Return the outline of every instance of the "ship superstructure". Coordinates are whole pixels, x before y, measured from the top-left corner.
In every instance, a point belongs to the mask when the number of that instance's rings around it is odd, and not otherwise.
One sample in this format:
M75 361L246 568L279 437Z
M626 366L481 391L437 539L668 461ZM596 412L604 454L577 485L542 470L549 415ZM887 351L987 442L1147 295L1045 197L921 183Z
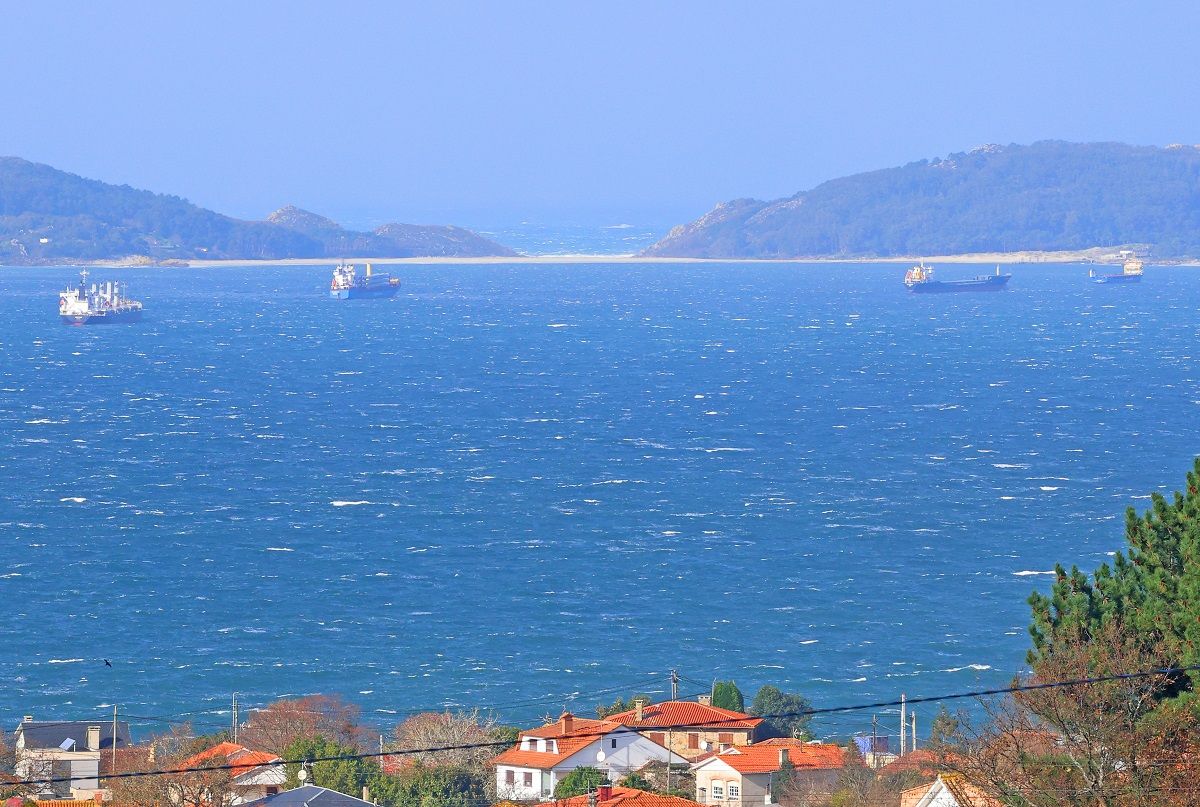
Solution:
M80 272L79 286L69 286L60 293L59 308L60 317L64 323L75 325L132 322L140 319L143 311L143 303L127 298L124 283L109 281L88 285L89 272L85 269Z
M934 268L925 265L923 261L907 271L904 281L905 286L914 293L935 293L981 291L998 291L1004 288L1012 274L1002 274L998 265L994 275L981 275L971 279L944 281L933 279Z
M336 299L390 298L396 294L400 285L400 281L386 273L374 273L370 263L366 263L365 274L359 278L354 265L343 263L334 268L330 288L330 296Z

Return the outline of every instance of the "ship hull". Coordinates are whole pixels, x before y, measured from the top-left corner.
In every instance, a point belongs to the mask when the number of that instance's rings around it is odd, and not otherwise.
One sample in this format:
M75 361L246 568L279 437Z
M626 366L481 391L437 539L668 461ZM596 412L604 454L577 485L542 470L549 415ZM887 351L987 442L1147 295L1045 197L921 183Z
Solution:
M1003 290L1012 275L992 275L969 280L949 281L928 281L909 285L910 291L917 294L931 294L965 292L993 292Z
M60 315L63 324L74 325L118 324L141 321L142 315L142 309L106 312L102 313L91 313L70 315L66 314Z
M357 288L330 290L330 297L334 299L352 300L357 299L382 299L394 297L398 291L398 286L387 285L376 288Z
M1114 274L1112 275L1100 275L1092 278L1093 282L1099 284L1108 284L1117 283L1124 284L1141 282L1142 275L1138 274Z

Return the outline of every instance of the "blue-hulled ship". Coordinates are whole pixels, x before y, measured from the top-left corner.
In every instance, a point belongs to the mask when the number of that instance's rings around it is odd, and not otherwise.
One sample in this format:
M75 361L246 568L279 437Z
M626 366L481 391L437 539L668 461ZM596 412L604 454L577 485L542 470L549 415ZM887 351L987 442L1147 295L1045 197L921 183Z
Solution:
M1121 254L1124 259L1121 273L1098 274L1094 269L1089 271L1089 277L1094 282L1100 284L1123 283L1138 283L1143 277L1143 262L1130 251L1123 250Z
M143 304L126 296L125 284L109 281L88 286L87 281L89 274L86 269L80 271L79 286L69 286L60 293L59 308L60 317L64 323L73 325L121 323L138 321L142 318Z
M374 273L370 263L366 263L365 274L361 277L357 276L355 266L342 263L334 268L330 289L330 297L337 299L366 299L391 298L398 292L400 281L386 273Z
M981 275L971 279L945 281L933 280L933 267L926 267L923 261L907 271L904 281L905 286L914 293L937 293L983 291L998 291L1004 289L1012 274L1002 274L997 264L995 275Z

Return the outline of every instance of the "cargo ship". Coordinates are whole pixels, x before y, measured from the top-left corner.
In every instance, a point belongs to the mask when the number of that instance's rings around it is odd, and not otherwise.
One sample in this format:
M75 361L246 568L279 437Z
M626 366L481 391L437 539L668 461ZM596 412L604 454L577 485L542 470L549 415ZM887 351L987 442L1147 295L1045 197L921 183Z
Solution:
M330 288L330 297L337 299L364 299L387 298L394 297L400 287L400 280L385 273L374 273L371 264L367 262L364 276L358 277L354 266L343 263L334 268Z
M1094 282L1099 284L1120 283L1139 283L1143 275L1143 262L1130 251L1122 250L1121 255L1124 259L1121 273L1097 274L1094 269L1089 271L1089 277Z
M983 291L998 291L1003 289L1011 278L1011 274L1001 274L998 264L994 275L981 275L971 279L945 281L933 280L933 267L926 267L923 262L907 271L904 281L905 286L914 293L937 293Z
M74 325L135 322L141 319L144 304L126 297L125 284L109 281L88 287L87 280L89 272L85 269L80 272L79 286L68 285L60 294L59 307L60 317L64 323Z

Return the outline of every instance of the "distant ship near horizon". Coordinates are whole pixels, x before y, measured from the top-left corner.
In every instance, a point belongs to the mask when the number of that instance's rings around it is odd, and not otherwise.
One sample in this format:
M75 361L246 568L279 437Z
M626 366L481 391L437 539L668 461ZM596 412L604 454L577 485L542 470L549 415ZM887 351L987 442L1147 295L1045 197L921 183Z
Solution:
M335 299L365 299L388 298L395 296L400 286L400 281L386 273L374 273L371 264L367 262L364 276L358 277L354 265L343 263L334 268L330 288L330 296Z
M1131 250L1122 250L1120 254L1124 259L1121 273L1098 274L1093 270L1089 270L1089 278L1098 284L1121 283L1139 283L1144 273L1143 263Z
M141 319L143 308L142 302L127 298L124 283L108 282L87 286L88 271L84 268L80 273L79 286L69 286L60 293L59 308L60 317L64 323L74 325L134 322Z
M998 291L1004 289L1012 274L1002 274L998 264L994 275L981 275L971 279L943 281L933 279L934 268L925 266L923 261L907 271L904 281L905 286L913 293L938 293L984 291Z

